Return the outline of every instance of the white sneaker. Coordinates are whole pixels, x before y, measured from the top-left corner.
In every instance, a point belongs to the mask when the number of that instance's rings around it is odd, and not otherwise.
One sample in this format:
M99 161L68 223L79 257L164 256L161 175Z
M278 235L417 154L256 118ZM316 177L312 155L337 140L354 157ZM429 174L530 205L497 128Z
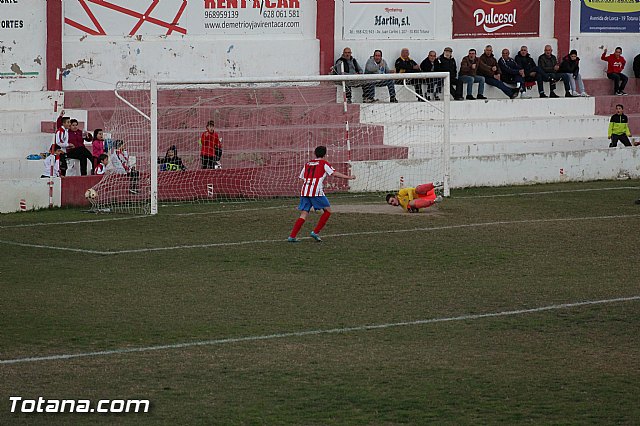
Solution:
M580 96L580 93L576 91L573 91L571 92L572 96L576 97Z
M522 92L521 91L520 97L523 99L530 99L531 97L531 95L526 91Z
M581 96L584 97L588 97L590 96L586 93L588 92L582 92Z
M434 201L435 203L439 203L443 201L443 197L440 195L438 195Z

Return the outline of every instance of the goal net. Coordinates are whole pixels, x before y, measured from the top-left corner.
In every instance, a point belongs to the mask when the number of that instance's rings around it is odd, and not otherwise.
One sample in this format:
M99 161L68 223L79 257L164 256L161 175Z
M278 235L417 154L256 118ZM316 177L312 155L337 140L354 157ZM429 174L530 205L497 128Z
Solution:
M444 195L448 195L449 155L448 127L449 113L448 73L387 74L382 82L379 75L321 76L251 79L224 79L208 82L119 83L116 90L118 105L111 119L105 124L106 146L110 160L103 178L89 193L94 209L142 214L155 213L163 203L229 201L299 196L301 182L298 176L305 162L312 160L315 147L325 145L328 151L326 159L340 172L357 176L356 180L329 179L325 188L326 193L389 192L427 182L444 182ZM430 93L439 93L440 100L429 98ZM396 102L389 102L394 89Z

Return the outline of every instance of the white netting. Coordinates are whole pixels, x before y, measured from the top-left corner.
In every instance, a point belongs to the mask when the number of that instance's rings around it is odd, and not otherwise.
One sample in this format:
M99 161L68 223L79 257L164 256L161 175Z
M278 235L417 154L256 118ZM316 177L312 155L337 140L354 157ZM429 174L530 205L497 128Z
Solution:
M406 85L399 74L395 83L399 103L388 102L388 87L376 87L376 94L383 100L373 103L359 103L361 87L352 87L354 103L346 104L342 82L309 78L303 82L290 82L158 85L157 159L151 160L151 96L149 83L120 83L116 92L123 99L105 128L112 142L110 149L111 164L103 179L94 188L97 194L93 202L95 208L142 213L151 211L151 167L157 167L157 193L159 203L177 201L245 200L281 196L298 197L300 186L298 175L304 163L313 157L314 148L322 144L328 148L327 160L340 172L357 175L357 180L330 179L326 186L326 192L364 192L397 190L401 185L412 186L431 181L446 181L447 168L445 150L445 112L448 102L417 102L413 81ZM203 162L201 136L212 119L223 151L209 151ZM131 170L116 172L117 159L119 140L124 141ZM368 81L350 81L349 84L362 86ZM437 78L440 84L444 87L444 78Z

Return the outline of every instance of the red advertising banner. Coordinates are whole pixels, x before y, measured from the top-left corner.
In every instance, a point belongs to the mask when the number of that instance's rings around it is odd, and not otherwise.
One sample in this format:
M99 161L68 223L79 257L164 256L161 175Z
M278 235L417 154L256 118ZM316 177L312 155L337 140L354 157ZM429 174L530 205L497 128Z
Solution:
M487 38L510 37L539 37L540 15L540 0L453 0L453 38Z

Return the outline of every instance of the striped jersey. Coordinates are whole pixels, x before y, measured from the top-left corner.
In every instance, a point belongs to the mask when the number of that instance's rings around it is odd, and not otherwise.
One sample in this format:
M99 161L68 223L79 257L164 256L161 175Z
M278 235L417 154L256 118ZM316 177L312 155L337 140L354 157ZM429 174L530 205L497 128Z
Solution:
M324 179L334 173L335 169L326 161L322 159L316 159L306 163L300 174L300 178L304 180L300 196L310 197L324 196L323 185Z

